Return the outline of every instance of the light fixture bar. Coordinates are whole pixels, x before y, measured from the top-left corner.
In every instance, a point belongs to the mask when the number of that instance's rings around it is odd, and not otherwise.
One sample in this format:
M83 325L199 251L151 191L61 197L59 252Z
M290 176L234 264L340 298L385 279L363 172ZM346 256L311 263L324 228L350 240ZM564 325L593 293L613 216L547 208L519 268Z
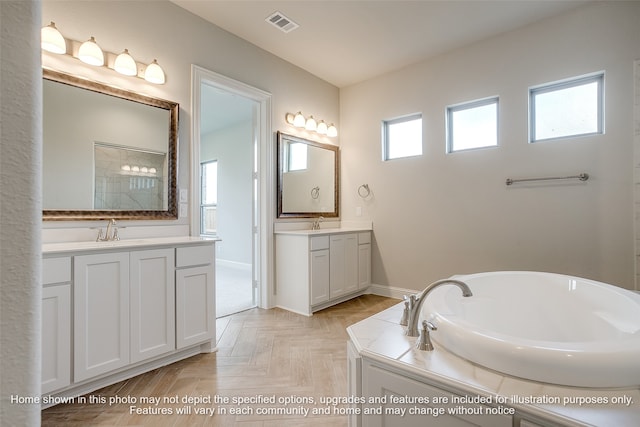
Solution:
M336 137L338 133L334 124L327 125L324 120L317 120L311 115L306 119L300 110L297 114L289 113L285 113L285 120L289 125L309 131L318 133L320 135L324 135L330 137Z
M150 64L140 64L136 62L127 49L118 55L104 51L97 44L95 39L92 35L89 40L82 42L71 39L64 38L53 22L41 29L41 46L42 50L53 53L70 56L90 65L100 67L105 66L121 74L142 79L155 84L164 84L167 80L163 69L158 63L156 59ZM67 46L74 46L80 45L75 56L73 52L67 53ZM104 60L108 57L116 57L112 66ZM138 72L139 68L144 70L143 74ZM70 47L69 50L75 50Z

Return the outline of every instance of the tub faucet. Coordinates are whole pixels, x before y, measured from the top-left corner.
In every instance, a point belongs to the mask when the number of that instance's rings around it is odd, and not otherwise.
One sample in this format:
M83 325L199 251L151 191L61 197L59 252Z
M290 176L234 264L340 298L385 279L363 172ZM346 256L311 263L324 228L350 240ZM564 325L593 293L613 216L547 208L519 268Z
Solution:
M408 303L408 317L406 335L412 337L419 337L418 323L422 305L430 292L437 287L447 284L457 285L462 291L464 297L469 297L473 295L468 285L461 281L452 279L443 279L435 282L429 285L419 294L414 294L407 297L405 295L405 299Z

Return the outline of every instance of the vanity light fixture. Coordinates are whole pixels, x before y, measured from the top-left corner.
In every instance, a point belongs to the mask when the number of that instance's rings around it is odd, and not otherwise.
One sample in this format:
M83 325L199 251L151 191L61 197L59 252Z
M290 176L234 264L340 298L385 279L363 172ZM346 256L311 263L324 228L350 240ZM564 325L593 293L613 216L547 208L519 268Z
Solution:
M138 75L139 65L126 49L119 55L103 51L96 42L95 38L91 35L90 39L82 43L69 39L65 39L56 27L54 21L41 29L41 48L45 51L57 54L65 54L76 58L88 64L95 66L105 66L105 58L114 57L113 65L107 63L106 67L111 68L121 74L129 76L143 78L150 83L159 84L165 84L166 78L163 70L155 59L152 63L147 66L141 65L145 68L144 77ZM69 46L80 45L77 51L77 56L71 53L67 53L67 42L69 42ZM70 50L76 50L71 47Z
M165 84L165 75L163 70L158 63L155 58L154 61L146 67L144 75L145 80L152 83L159 84Z
M121 74L129 76L133 76L137 75L137 65L134 59L129 53L128 49L124 49L124 51L116 57L114 65L114 70Z
M305 118L301 112L295 113L297 114L288 113L284 116L287 123L293 126L306 129L308 131L313 131L321 135L325 135L331 137L337 137L337 128L332 124L328 126L324 120L316 121L312 115L307 118Z
M304 127L306 123L306 120L300 111L295 116L293 121L293 125L297 127Z
M305 125L305 129L311 131L316 131L317 127L317 123L313 117L312 114L306 121Z
M80 47L78 51L78 57L81 61L91 65L98 66L104 65L104 54L102 50L96 42L95 38L92 35L89 40L85 41Z
M43 50L57 54L62 54L66 53L66 42L64 38L56 27L54 22L51 22L48 26L42 27L41 32L41 46Z
M318 122L316 132L322 135L326 135L327 133L328 128L326 122L325 124L324 120L320 120L320 122Z

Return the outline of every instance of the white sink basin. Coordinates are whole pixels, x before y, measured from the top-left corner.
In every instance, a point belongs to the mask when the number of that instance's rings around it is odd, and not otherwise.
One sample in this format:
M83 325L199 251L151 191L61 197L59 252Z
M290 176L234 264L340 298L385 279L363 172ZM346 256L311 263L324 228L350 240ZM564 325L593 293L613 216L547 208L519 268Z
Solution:
M428 296L423 307L423 317L430 319L439 328L432 332L432 339L451 352L472 362L503 373L535 381L581 387L637 387L640 383L640 295L605 283L565 275L531 272L490 272L452 277L468 284L473 293L473 297L463 298L459 288L452 286L444 286L434 289Z

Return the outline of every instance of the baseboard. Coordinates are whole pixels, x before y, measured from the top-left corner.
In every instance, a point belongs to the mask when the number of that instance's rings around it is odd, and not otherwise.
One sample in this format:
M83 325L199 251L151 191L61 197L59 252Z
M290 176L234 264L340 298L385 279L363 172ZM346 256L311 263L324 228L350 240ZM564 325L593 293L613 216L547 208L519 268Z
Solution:
M407 289L376 284L371 284L368 289L366 293L382 296L398 299L402 300L404 295L409 295L417 293L418 291L411 289Z

